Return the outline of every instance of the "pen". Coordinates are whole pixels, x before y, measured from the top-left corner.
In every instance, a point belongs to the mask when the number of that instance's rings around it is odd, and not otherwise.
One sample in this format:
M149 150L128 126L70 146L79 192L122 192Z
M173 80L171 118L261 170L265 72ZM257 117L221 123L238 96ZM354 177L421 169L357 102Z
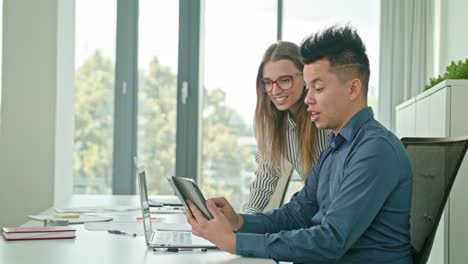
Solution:
M115 234L125 235L127 236L136 237L137 234L135 233L130 233L123 231L117 230L113 230L109 229L108 232L108 233Z
M207 248L183 248L172 247L168 248L153 248L153 251L161 251L159 250L170 252L190 251L197 251L206 252L207 250Z

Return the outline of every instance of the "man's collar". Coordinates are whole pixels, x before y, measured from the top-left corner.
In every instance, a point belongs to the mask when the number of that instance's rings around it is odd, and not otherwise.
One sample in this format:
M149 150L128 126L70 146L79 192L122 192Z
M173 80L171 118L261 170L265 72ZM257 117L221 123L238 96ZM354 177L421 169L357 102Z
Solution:
M344 141L351 142L355 136L360 129L369 119L373 118L373 111L371 107L367 107L362 110L353 116L346 124L336 136L332 130L328 137L329 145L333 148L338 148Z

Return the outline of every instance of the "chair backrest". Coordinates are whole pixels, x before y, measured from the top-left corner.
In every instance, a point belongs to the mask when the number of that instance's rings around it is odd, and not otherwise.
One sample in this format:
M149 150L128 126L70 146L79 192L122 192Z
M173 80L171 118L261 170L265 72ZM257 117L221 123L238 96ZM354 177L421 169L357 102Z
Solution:
M277 185L269 202L263 210L263 212L267 212L274 209L278 208L283 204L285 195L292 175L293 173L293 166L289 161L285 160L284 159L282 168L280 171L280 177L279 177Z
M435 234L456 176L464 157L468 147L468 136L463 137L445 138L402 138L401 140L406 148L411 162L413 173L413 190L410 225L411 223L411 242L413 254L413 264L426 263L430 253L434 240Z

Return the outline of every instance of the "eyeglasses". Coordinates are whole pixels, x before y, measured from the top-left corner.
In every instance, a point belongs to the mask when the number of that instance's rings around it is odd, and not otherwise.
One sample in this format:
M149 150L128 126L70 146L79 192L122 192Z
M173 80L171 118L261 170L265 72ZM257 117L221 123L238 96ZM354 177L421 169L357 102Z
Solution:
M267 78L261 79L261 83L263 87L266 92L270 92L273 88L274 84L276 84L280 89L285 90L292 88L293 84L293 79L295 75L301 74L301 72L297 72L293 75L285 75L280 77L276 80L272 80Z

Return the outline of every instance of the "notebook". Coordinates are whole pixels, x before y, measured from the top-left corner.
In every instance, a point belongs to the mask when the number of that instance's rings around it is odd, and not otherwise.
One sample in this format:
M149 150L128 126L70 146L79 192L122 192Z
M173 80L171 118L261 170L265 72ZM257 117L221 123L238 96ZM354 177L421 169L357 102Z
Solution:
M46 227L24 227L6 228L2 228L2 233L3 237L7 240L33 240L56 239L68 239L75 238L75 234L76 230L72 228L66 227L59 227L50 226Z
M216 248L216 246L210 242L202 238L195 236L189 231L183 231L153 230L150 215L150 209L147 190L146 179L146 173L144 167L137 168L137 176L139 184L140 197L143 220L144 233L147 246L150 248L166 248L170 249L189 248Z

